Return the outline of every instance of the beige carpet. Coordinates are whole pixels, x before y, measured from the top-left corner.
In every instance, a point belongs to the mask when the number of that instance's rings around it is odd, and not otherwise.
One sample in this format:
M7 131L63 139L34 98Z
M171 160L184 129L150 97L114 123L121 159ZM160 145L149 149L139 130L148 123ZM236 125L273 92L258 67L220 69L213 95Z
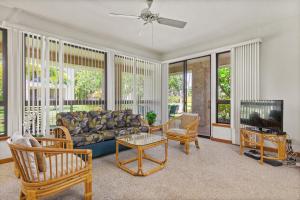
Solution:
M239 200L244 199L267 200L272 199L293 200L300 199L300 169L285 167L273 167L266 164L262 166L254 160L238 154L238 147L231 145L214 142L200 138L201 150L196 150L194 146L191 146L191 154L187 157L182 151L182 147L173 141L169 142L169 156L167 167L161 171L146 177L134 177L116 167L114 162L115 158L113 154L105 157L94 159L93 164L93 199L128 199L133 200L146 199L168 199L172 200L177 199L234 199ZM19 186L18 181L14 176L12 171L13 165L9 164L0 165L0 200L11 200L18 199ZM83 184L47 199L65 200L76 199L83 199ZM120 157L125 158L134 155L133 151L121 152ZM162 155L163 149L158 148L149 152L153 155Z

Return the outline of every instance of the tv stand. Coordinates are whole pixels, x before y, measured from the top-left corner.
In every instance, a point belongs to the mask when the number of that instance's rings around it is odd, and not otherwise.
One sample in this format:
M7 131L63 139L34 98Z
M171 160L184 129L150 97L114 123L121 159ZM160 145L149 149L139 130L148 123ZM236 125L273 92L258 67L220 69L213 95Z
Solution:
M271 134L256 130L253 130L245 128L241 128L240 133L240 154L243 155L244 149L244 147L257 148L260 150L260 164L263 164L264 160L264 159L273 160L285 160L286 158L286 134ZM264 155L264 145L265 141L269 141L277 145L277 156L275 157L268 156Z

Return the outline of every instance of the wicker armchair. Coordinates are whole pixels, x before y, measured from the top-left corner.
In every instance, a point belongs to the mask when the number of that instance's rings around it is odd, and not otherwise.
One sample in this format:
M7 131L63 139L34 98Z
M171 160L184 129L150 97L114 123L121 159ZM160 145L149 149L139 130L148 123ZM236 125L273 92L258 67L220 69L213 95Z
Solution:
M50 135L54 136L54 138L63 138L72 142L72 140L71 136L68 129L66 127L62 126L58 126L54 128L52 129L54 130L50 131ZM73 143L70 145L72 146L67 147L69 148L73 148Z
M163 131L166 135L169 140L173 140L181 142L179 143L185 145L185 153L189 155L189 143L191 142L195 142L196 148L200 149L199 148L198 137L197 139L198 131L197 131L199 124L200 118L198 114L190 113L183 113L180 117L175 117L167 122L163 125Z
M92 154L91 150L85 150L63 149L70 145L70 141L62 138L35 138L38 140L42 147L27 147L23 145L11 143L8 139L8 143L15 163L21 176L21 184L20 199L33 200L38 199L41 197L45 197L64 190L82 182L85 184L85 200L89 200L92 199ZM42 172L39 169L40 162L38 160L38 156L44 155L42 162L46 166Z

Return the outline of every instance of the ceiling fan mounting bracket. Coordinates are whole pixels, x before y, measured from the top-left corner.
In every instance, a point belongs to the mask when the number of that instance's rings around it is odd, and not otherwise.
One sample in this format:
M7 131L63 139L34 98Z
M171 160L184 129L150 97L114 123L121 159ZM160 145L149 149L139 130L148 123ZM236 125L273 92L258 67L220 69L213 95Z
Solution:
M145 22L145 24L152 23L154 22L152 21L156 21L159 17L159 14L155 14L153 13L148 9L144 9L141 13L140 18L144 20Z

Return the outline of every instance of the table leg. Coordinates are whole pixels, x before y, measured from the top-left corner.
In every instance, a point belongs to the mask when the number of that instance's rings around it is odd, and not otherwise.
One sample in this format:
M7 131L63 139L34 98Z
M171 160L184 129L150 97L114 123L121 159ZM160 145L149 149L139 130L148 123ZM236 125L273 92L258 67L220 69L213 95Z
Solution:
M164 163L166 163L168 158L168 140L165 144L165 159Z
M119 151L119 145L117 141L116 144L116 159L117 165L119 165L119 161L118 157Z
M138 170L137 174L139 175L143 175L142 167L143 151L139 146L137 150L138 152Z
M240 155L243 155L244 139L243 133L241 130L240 139Z
M260 160L260 164L263 164L264 148L264 140L262 135L260 135L260 156L261 156Z

